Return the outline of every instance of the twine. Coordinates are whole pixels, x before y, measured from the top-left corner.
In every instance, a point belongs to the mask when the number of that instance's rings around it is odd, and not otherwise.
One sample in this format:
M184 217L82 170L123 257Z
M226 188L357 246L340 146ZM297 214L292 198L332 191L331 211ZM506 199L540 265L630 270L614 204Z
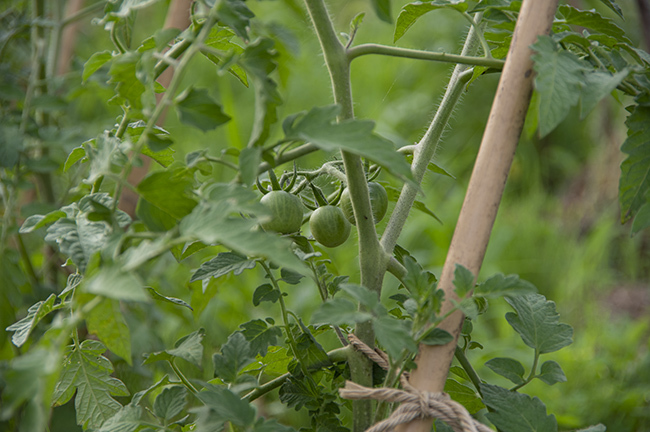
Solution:
M397 402L401 405L392 413L390 417L376 424L365 432L378 432L391 431L399 425L408 423L414 420L428 418L437 418L444 421L456 432L494 432L490 428L475 420L462 405L450 399L449 395L443 392L433 393L419 390L409 384L403 375L400 380L404 390L389 388L370 388L362 386L353 382L347 381L344 388L339 390L340 396L345 399L357 400L362 399L370 399L391 402ZM350 344L366 355L384 369L388 369L388 362L385 354L379 350L373 350L355 336L349 335Z

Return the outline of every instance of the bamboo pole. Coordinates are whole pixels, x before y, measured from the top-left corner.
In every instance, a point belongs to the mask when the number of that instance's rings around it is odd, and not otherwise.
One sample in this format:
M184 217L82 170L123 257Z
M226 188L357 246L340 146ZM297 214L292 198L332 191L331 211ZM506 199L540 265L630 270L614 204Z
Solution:
M559 0L524 0L522 5L505 65L503 70L466 195L439 282L439 287L445 291L446 299L442 307L442 315L453 307L451 300L456 298L452 283L456 264L461 264L477 275L480 269L519 138L522 130L532 90L533 68L530 45L534 43L539 35L548 34ZM453 358L464 316L458 310L439 325L454 336L454 341L444 346L431 346L421 345L416 370L411 373L410 384L421 390L431 392L443 391L451 362ZM431 419L412 422L397 429L402 432L423 432L431 430Z

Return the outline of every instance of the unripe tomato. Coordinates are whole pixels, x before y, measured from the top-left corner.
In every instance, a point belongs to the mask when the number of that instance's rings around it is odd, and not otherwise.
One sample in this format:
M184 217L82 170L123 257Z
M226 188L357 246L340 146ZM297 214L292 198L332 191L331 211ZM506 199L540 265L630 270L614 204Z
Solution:
M262 197L261 203L267 207L271 213L271 220L260 225L267 231L272 231L284 234L289 234L299 232L302 224L304 207L301 201L296 195L283 191L272 191Z
M388 198L386 190L381 184L374 182L369 182L368 186L373 217L375 224L379 223L384 217L386 213L388 205ZM341 196L340 202L340 206L347 220L356 226L352 204L349 192L349 189L345 189Z
M350 234L351 227L340 208L335 206L328 205L317 208L310 217L310 226L311 232L315 239L324 246L333 248L342 244L346 241Z

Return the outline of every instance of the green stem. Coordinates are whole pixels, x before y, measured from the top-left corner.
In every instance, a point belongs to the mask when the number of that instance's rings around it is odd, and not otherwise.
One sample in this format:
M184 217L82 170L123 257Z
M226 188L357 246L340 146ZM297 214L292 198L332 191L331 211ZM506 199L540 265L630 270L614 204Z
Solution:
M175 364L173 359L172 358L169 362L174 372L178 377L183 384L195 395L198 394L198 390L193 386L180 370Z
M38 277L33 266L28 252L26 248L21 234L17 232L16 237L20 254L26 269L26 272L30 280L32 287L36 287L40 285Z
M463 16L470 24L474 28L477 38L478 38L484 52L484 56L489 59L492 59L491 51L482 30L479 26L482 18L482 14L475 14L476 19L470 14L464 11Z
M62 28L70 24L83 18L87 15L89 15L104 8L106 3L105 1L100 1L84 8L64 19L59 23Z
M464 350L457 346L455 352L455 356L461 366L465 371L468 375L474 386L482 398L481 386L481 380L469 361L466 356Z
M451 79L440 105L426 133L417 145L412 164L412 171L416 184L421 184L428 165L435 153L443 133L454 109L459 100L465 85L472 75L472 70L463 65L457 65L454 69ZM418 192L418 187L407 182L403 188L397 203L382 237L381 244L386 251L392 251L397 243L398 238ZM463 57L475 51L476 32L475 28L471 27L462 51Z
M533 365L532 366L528 376L524 382L510 389L511 391L515 391L523 387L532 381L535 377L540 355L540 354L537 349L536 351L535 349Z
M502 69L505 62L499 59L450 54L442 52L434 52L387 46L376 44L363 44L354 47L348 50L347 55L350 60L366 55L372 54L396 57L444 62L474 66L484 66L496 69Z

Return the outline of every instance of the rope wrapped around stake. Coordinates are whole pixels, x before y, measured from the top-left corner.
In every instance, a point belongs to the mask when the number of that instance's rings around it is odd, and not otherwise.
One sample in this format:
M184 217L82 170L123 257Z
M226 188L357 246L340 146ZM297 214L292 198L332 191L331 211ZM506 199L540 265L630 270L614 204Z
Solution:
M427 417L436 418L444 421L456 432L493 432L492 429L475 420L462 405L450 399L449 395L443 392L439 393L432 393L419 390L410 385L406 379L400 379L405 390L390 388L370 388L362 386L350 381L346 382L345 387L339 390L340 396L345 399L357 400L362 399L369 399L400 403L399 407L392 413L390 417L376 424L365 432L378 432L391 431L399 425ZM372 360L376 362L383 368L388 365L383 352L373 350L353 335L349 335L350 343L357 349L364 353Z

